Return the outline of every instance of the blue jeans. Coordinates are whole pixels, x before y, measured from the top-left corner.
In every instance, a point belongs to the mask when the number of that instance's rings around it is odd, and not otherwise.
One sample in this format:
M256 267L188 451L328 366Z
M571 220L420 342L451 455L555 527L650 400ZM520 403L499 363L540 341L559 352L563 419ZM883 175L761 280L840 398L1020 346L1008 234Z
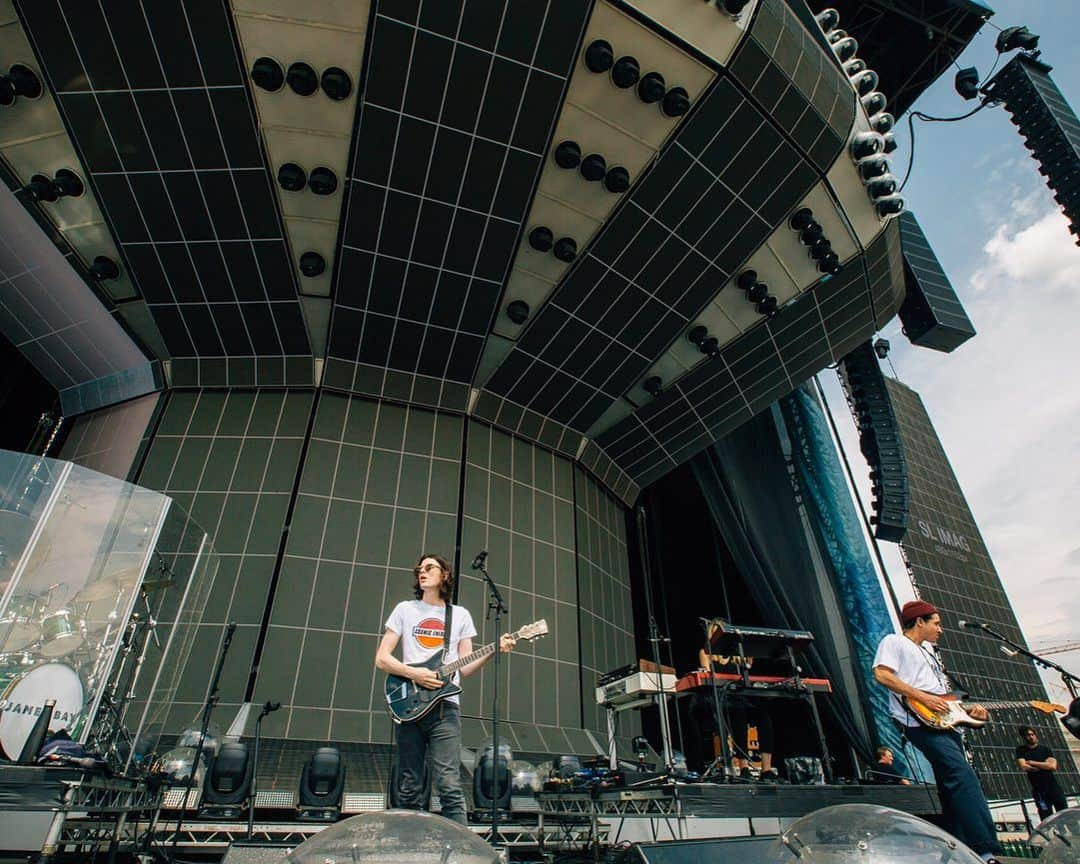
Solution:
M433 786L440 799L442 816L467 826L465 802L460 776L461 723L459 707L444 700L428 714L416 722L397 724L396 731L398 754L399 804L404 809L423 809L425 763L430 759Z
M986 798L976 775L965 756L960 735L952 731L939 731L920 726L905 729L908 738L924 755L934 770L946 827L977 854L999 854L1001 849Z

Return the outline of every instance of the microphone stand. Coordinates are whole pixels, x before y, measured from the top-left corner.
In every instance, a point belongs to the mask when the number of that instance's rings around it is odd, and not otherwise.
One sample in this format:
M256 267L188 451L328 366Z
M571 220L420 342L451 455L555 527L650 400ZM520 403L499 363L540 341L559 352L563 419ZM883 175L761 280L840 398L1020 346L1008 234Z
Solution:
M702 776L702 780L708 778L715 772L720 782L728 782L731 778L731 756L728 744L728 734L721 707L721 702L712 660L713 650L710 634L712 622L709 618L700 618L699 620L703 627L705 636L705 649L708 662L705 668L709 677L715 721L720 742L721 751L718 757L715 752L712 761ZM725 683L725 696L728 685Z
M499 773L498 769L499 747L498 725L499 719L499 695L501 640L501 614L510 612L497 587L484 566L485 553L481 553L473 563L472 568L481 572L489 588L490 597L485 618L489 619L494 611L495 646L492 721L492 788L490 813L491 827L488 837L489 844L493 846L505 843L498 829Z
M671 745L670 727L668 713L667 695L664 689L663 674L659 644L670 640L660 635L654 612L652 593L652 583L647 555L646 514L645 507L642 505L637 508L640 560L644 582L649 631L648 641L652 644L653 658L656 667L657 695L662 744L666 773L669 779L674 778L674 760Z
M175 861L177 843L181 831L192 786L202 754L203 745L207 734L211 713L217 702L219 682L225 660L237 625L234 621L227 625L224 639L220 649L208 696L204 704L199 739L191 771L188 777L175 832L168 857L170 862Z
M250 841L252 839L257 786L257 778L259 747L262 721L266 716L280 708L280 702L274 702L267 700L256 720L255 729L253 757L252 776L248 797L249 801L246 839Z
M1029 659L1038 666L1058 672L1072 699L1076 699L1080 693L1077 685L1080 684L1080 679L1058 664L1048 660L1034 653L995 630L985 623L980 623L975 626L980 630L1006 644L1017 653L1021 654Z

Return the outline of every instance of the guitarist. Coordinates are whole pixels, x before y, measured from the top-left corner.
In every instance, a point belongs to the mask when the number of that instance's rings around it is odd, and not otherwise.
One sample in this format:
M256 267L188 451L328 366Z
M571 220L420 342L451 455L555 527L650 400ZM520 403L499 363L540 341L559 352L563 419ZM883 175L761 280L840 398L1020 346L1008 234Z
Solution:
M424 662L445 645L444 663L472 652L472 640L477 633L471 614L463 607L451 604L454 581L449 562L441 556L424 554L414 569L413 600L399 603L386 621L384 635L377 650L375 665L381 671L410 679L426 689L439 689L444 683L433 670L406 664ZM398 801L404 809L421 809L426 761L430 755L434 789L441 799L442 816L467 825L465 801L460 778L460 753L461 731L459 700L457 696L449 696L416 722L397 724L395 729L398 752ZM460 669L460 676L469 676L490 660L492 653ZM500 641L500 651L510 652L515 641L505 634ZM449 639L445 639L445 622L448 608L451 612L451 631ZM402 661L392 656L400 641L402 648Z
M976 774L966 759L960 734L953 730L938 730L923 726L904 704L902 697L915 699L936 711L948 710L948 702L942 697L949 692L948 679L936 655L925 648L924 643L936 645L942 634L941 616L935 606L923 599L905 603L901 611L902 635L888 634L879 644L873 663L874 679L891 691L890 713L902 732L928 760L934 770L947 829L988 862L997 862L995 855L1001 852L989 806ZM977 705L968 709L974 719L987 719L986 708Z

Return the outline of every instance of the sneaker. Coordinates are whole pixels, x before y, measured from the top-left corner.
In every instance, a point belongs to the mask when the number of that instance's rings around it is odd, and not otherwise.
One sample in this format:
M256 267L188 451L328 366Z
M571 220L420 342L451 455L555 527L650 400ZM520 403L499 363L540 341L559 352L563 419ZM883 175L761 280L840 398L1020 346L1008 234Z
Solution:
M743 779L753 779L753 775L752 770L748 767L742 767L739 771L739 777Z

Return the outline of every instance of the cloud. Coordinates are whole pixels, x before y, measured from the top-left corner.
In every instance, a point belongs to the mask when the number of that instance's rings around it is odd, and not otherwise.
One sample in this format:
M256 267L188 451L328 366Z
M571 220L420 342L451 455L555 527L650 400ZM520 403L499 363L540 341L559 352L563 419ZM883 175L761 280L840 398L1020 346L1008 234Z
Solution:
M1064 559L1065 566L1070 567L1080 567L1080 547L1076 547L1067 553ZM1069 576L1068 579L1073 579L1076 577Z

